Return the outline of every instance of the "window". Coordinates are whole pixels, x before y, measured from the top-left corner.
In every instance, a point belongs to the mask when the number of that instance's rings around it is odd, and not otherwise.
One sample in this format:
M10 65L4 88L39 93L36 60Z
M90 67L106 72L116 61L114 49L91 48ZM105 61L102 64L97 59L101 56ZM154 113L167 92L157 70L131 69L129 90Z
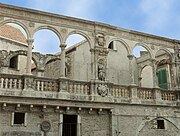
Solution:
M12 68L17 69L18 67L18 56L16 56L10 59L10 63L9 68Z
M157 129L165 129L164 120L157 120Z
M26 115L24 112L13 112L12 115L12 125L26 125L26 121L25 123L26 119L25 121Z
M160 88L164 89L168 89L167 75L167 73L166 69L161 69L163 70L159 70L158 73L158 84Z
M108 48L113 50L114 49L114 45L113 41L109 44Z
M77 136L77 115L63 115L63 136Z

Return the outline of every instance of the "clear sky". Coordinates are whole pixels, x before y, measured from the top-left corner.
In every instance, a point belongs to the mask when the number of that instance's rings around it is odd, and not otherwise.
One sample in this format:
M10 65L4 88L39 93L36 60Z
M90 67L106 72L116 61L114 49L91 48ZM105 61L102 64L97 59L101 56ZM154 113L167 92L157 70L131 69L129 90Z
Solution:
M39 10L60 14L89 20L101 22L112 25L128 29L147 33L174 39L180 39L180 1L178 0L0 0L1 3L9 4Z

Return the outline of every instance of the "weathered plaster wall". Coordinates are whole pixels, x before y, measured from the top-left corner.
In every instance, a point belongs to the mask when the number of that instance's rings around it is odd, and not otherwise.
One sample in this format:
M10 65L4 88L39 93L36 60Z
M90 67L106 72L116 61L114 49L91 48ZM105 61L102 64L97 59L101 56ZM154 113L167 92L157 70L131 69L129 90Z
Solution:
M109 49L109 52L107 58L107 66L108 70L107 68L108 74L107 79L111 82L117 84L126 85L130 83L129 60L127 56L128 56L126 49L120 42L115 41L114 43L116 47L116 50Z

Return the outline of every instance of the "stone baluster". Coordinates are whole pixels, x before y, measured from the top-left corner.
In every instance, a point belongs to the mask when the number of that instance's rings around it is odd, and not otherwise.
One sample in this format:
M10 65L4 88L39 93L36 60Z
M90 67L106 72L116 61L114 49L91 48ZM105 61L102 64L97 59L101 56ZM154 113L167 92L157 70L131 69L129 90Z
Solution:
M22 80L20 79L18 79L18 89L21 89L22 85L21 86Z
M130 77L131 85L135 85L134 74L133 60L134 56L133 55L129 55L127 56L129 59L129 67Z
M37 91L41 90L40 89L40 81L36 81L37 85L36 83Z
M8 78L6 78L5 81L5 87L7 90L8 86Z
M60 46L61 50L61 54L60 59L61 60L60 63L60 77L65 77L65 49L67 45L65 44L61 44Z
M17 89L17 79L12 80L14 81L13 86L14 89Z
M9 89L12 89L12 85L13 79L11 77L9 80Z
M45 82L41 81L41 91L44 91L44 83Z
M34 40L32 39L28 39L27 42L28 46L27 57L26 72L26 74L31 75L32 59L32 49Z
M1 88L5 87L4 86L4 78L1 78Z

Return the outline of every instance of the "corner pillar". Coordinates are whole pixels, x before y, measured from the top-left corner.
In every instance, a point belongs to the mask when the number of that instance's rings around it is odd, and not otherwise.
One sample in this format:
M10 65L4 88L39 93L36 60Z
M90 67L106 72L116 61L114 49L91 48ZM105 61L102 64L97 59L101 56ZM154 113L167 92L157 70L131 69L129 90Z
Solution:
M152 62L153 74L153 87L155 88L159 88L158 85L157 74L156 76L157 70L156 61L157 60L153 59L150 61Z
M61 59L60 64L60 77L65 77L65 49L67 45L65 44L61 44L60 46L61 50L60 61Z
M132 63L133 61L134 56L133 55L129 55L127 56L129 59L129 64L130 78L130 83L131 85L135 85L134 72L134 67Z
M28 39L27 42L28 46L27 57L26 72L27 75L31 75L32 61L32 50L34 39Z

